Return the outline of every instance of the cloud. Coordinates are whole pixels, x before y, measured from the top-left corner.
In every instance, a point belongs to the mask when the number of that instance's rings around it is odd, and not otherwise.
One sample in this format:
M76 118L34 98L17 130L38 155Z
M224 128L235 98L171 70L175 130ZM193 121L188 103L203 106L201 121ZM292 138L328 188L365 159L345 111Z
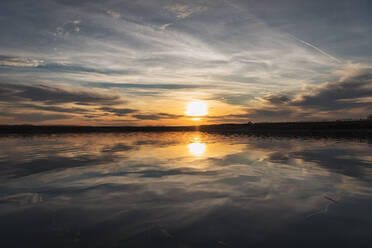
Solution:
M272 120L279 119L284 120L293 112L290 110L282 110L278 108L264 108L260 109L249 109L247 114L236 114L228 115L228 117L239 118L245 118L250 119L255 118L259 118L262 120Z
M141 120L157 120L161 119L161 116L160 116L156 114L139 114L137 115L133 115L134 118Z
M290 103L294 106L298 106L302 108L309 108L317 110L341 110L359 107L364 107L367 105L371 106L372 102L372 73L366 73L354 77L348 78L343 81L328 83L312 89L312 94L302 94L296 97L297 98Z
M54 120L68 119L72 117L70 115L56 114L47 114L35 112L21 113L16 113L6 112L2 111L1 116L6 117L11 117L16 120L18 121L30 123L28 122L38 122Z
M108 112L116 115L117 116L125 116L132 113L138 112L138 110L125 108L115 108L107 107L103 107L98 109L105 112Z
M370 14L358 15L353 9L356 18L348 18L349 8L334 5L342 20L336 23L318 4L308 3L316 11L311 11L302 4L287 1L281 9L275 1L206 1L139 1L91 0L76 1L68 0L36 1L19 5L9 0L5 0L0 11L3 17L4 28L0 31L0 51L5 54L0 60L1 77L10 82L35 85L39 82L48 82L48 87L60 83L73 85L95 91L114 90L136 100L141 96L146 96L147 105L142 105L141 114L153 114L149 108L157 99L168 96L170 101L180 101L187 95L202 95L206 99L218 95L224 98L224 103L233 104L230 115L248 114L265 116L282 111L293 113L292 117L308 116L309 111L297 112L302 106L294 106L293 100L297 100L299 89L303 84L316 85L328 81L333 82L337 75L332 73L348 60L358 63L370 64L371 38L368 33ZM356 100L345 99L339 101L346 101L362 108L369 100L367 96ZM318 118L324 118L326 109L317 113ZM350 4L360 10L368 10L356 4ZM38 105L55 104L44 100ZM289 101L283 97L283 92L288 92ZM272 4L279 8L267 8ZM250 108L246 114L242 108ZM298 20L298 15L305 17ZM120 21L114 18L120 16Z
M264 100L265 100L272 104L280 104L285 103L291 100L290 99L288 96L284 95L270 95L264 98Z
M135 118L141 120L153 120L170 119L175 119L184 117L184 115L177 115L165 113L160 113L156 114L145 114L131 115Z
M240 105L244 106L248 104L250 101L254 100L255 96L256 95L250 94L238 94L240 93L234 94L227 94L221 93L223 94L217 94L210 98L210 100L215 100L224 102L228 104L235 105Z
M107 14L116 19L119 19L121 15L119 15L121 14L117 12L110 9L106 11Z
M18 69L23 67L26 68L32 68L35 72L37 68L41 71L47 71L63 73L94 73L110 75L130 75L139 73L139 71L134 69L122 69L100 68L92 67L84 65L71 63L61 62L49 62L42 59L23 57L12 56L0 55L0 66L12 67L16 67L18 71Z
M281 94L272 94L259 100L259 107L253 107L247 108L247 113L239 115L230 115L234 117L245 117L250 119L263 121L268 120L280 121L310 119L308 120L321 119L365 118L372 107L372 73L367 70L358 74L354 74L347 78L343 78L334 82L328 82L318 86L308 87L305 89L306 93L300 93L292 97Z
M43 111L56 112L65 113L82 114L87 113L90 111L88 109L73 107L69 107L51 106L47 106L32 104L16 104L18 105L13 105L13 107L39 110Z
M22 67L37 67L45 63L43 62L45 61L41 60L32 58L20 57L14 57L10 56L0 55L0 66Z
M119 104L124 102L119 95L113 94L103 93L97 92L90 90L78 90L66 89L48 86L39 84L40 85L32 85L10 84L0 84L1 86L0 95L3 101L11 101L15 102L22 101L27 101L42 102L45 104L53 104L74 103L80 105L110 105Z
M167 29L167 26L168 28L171 24L172 26L172 23L167 23L162 25L158 28L161 30L163 30Z
M119 95L111 93L104 93L91 90L81 90L66 88L60 88L41 85L8 84L0 83L0 109L2 121L6 121L10 118L17 122L25 122L29 123L46 121L61 120L63 119L68 122L79 123L89 121L90 124L93 121L100 123L105 120L102 117L114 114L116 116L120 117L137 112L137 110L126 108L111 107L114 105L117 106L126 103Z
M136 74L137 72L136 70L126 69L101 69L90 67L79 65L72 64L50 63L45 63L37 66L38 70L39 69L55 72L79 73L94 73L110 75L127 75Z
M88 85L92 87L103 88L129 88L150 89L166 89L168 90L185 89L204 88L209 86L200 85L182 84L174 84L176 83L170 84L148 84L134 83L136 84L128 83L96 83L90 82L84 84Z
M177 4L170 5L166 7L167 10L176 16L177 19L183 19L197 13L200 13L206 10L208 8L204 6L193 6L185 4L181 4L177 3Z
M54 34L55 37L64 38L65 38L71 34L72 33L78 33L80 32L80 28L79 24L82 22L79 20L72 20L74 21L69 21L63 24L63 25L56 28L56 32Z

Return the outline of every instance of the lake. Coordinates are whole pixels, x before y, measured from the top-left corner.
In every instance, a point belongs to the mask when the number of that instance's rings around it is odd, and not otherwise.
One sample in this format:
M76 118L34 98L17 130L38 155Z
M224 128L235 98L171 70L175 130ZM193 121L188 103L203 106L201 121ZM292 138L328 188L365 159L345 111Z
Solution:
M196 132L172 132L166 133L90 134L71 134L0 137L0 230L2 247L372 247L372 144L370 140L312 139L209 134Z

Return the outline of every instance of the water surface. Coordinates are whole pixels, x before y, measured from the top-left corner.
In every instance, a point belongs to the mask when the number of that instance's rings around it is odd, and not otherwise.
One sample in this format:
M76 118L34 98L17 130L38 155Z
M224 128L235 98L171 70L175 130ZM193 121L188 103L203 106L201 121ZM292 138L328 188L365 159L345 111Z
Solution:
M268 137L264 138L234 135L221 135L190 132L186 133L148 133L60 135L0 138L0 230L2 247L372 247L372 146L366 141L350 141L330 139L298 139Z

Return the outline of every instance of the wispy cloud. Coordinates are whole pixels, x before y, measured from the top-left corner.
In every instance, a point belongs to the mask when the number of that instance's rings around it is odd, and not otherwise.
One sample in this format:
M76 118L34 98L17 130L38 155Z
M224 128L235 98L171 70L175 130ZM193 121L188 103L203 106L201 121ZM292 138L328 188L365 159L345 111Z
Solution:
M106 107L102 107L98 109L105 112L108 112L116 115L117 116L125 116L132 113L138 112L138 110L125 108L116 108Z
M110 9L106 11L107 14L116 19L119 19L121 16L119 12L114 11Z
M207 7L205 6L201 6L185 4L176 3L176 4L169 5L165 8L172 13L179 19L183 19L188 17L194 14L203 12L203 11L207 10Z
M56 32L54 34L55 37L60 38L67 38L70 34L75 33L79 33L80 31L80 25L78 25L82 22L79 20L72 20L74 21L69 21L60 26L56 28Z
M239 0L209 1L124 1L108 0L104 3L100 1L36 1L31 4L18 4L5 0L0 11L4 24L0 32L0 82L28 86L16 88L6 87L0 91L8 93L2 95L3 100L14 106L18 98L22 104L31 103L43 107L40 111L47 111L46 107L76 108L89 109L87 113L73 114L83 116L115 116L114 112L98 110L103 106L119 109L135 109L144 118L163 120L154 107L160 101L167 100L170 106L177 105L179 109L172 109L171 113L176 115L184 112L180 103L198 98L219 102L225 110L229 108L232 116L225 118L255 118L263 120L255 110L278 111L276 104L286 107L283 116L290 110L290 118L302 118L296 111L306 107L294 105L295 99L304 94L304 84L312 91L326 82L341 82L343 78L352 78L349 74L345 76L334 72L344 72L344 66L350 63L372 64L371 51L372 37L368 35L370 15L353 3L354 9L345 9L342 4L324 3L321 8L313 2L306 3L312 10L305 9L302 1L279 3L275 1L243 1ZM361 107L369 101L368 96L355 99L342 99L335 101ZM325 10L332 6L339 15L347 19L336 23ZM316 116L323 119L329 111L323 109ZM139 120L129 114L116 119ZM55 113L61 113L65 110L55 108ZM305 110L301 110L304 116L311 116Z
M90 83L83 83L92 87L103 88L128 88L149 89L165 89L170 90L185 89L189 89L206 88L207 86L200 85L184 84L176 84L172 83L166 84L154 84L148 83L150 84L132 83L102 83L88 82Z
M44 64L44 61L39 59L30 58L24 57L16 57L0 55L0 66L22 67L37 67Z
M44 63L38 65L37 68L38 69L44 70L52 72L57 72L64 73L62 72L73 73L93 73L111 75L127 75L134 74L138 73L138 71L131 69L113 69L107 68L103 69L73 64L59 63Z
M167 23L162 25L158 28L161 30L165 30L166 29L171 25L173 24L171 23Z

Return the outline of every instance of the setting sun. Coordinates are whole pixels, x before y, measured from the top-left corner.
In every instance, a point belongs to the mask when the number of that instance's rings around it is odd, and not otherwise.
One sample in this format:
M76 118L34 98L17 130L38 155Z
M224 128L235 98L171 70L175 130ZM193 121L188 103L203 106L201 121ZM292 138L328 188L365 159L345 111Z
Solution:
M189 116L204 116L208 114L208 108L206 103L202 101L192 101L194 102L190 102L187 107L187 112L185 113Z

